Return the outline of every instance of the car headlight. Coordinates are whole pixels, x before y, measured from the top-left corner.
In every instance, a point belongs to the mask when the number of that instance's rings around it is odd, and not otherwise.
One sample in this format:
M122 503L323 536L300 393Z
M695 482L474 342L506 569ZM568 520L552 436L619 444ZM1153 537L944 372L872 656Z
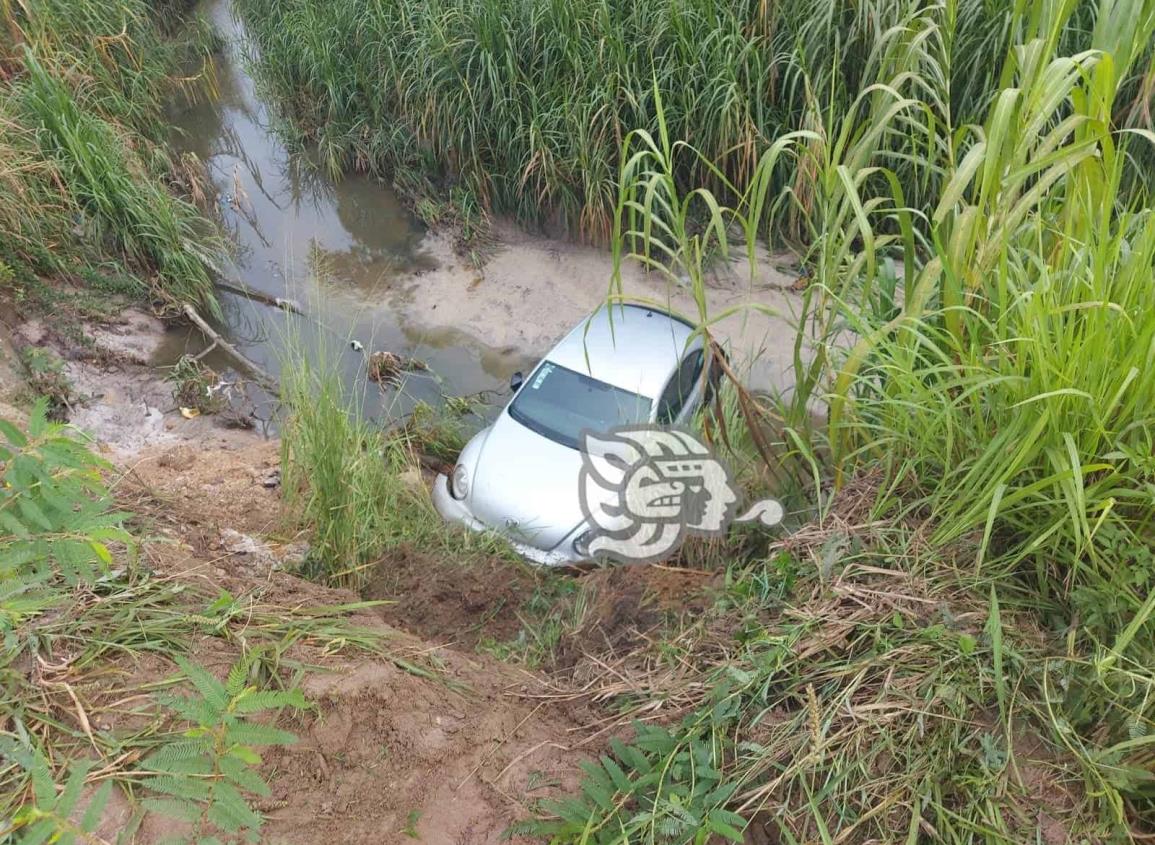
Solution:
M575 538L572 544L573 551L582 557L589 556L589 545L595 536L595 530L591 528L584 531Z
M451 496L457 500L463 500L467 497L469 490L469 479L468 472L465 466L457 463L449 480L449 491Z

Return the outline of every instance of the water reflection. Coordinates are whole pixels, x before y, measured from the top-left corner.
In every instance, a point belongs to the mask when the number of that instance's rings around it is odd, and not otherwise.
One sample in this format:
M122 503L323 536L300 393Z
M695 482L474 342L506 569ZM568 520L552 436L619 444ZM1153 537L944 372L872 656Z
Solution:
M368 175L351 175L335 183L317 169L309 151L292 152L275 131L276 120L247 71L246 54L253 49L227 0L212 0L201 8L227 43L214 62L220 96L212 101L182 106L172 118L179 131L175 146L203 160L216 192L221 217L236 246L226 274L234 282L272 295L293 298L302 304L309 318L288 323L284 312L222 293L226 333L255 362L277 374L281 348L290 336L318 354L325 348L352 392L364 389L364 355L349 347L354 338L367 350L386 349L424 359L441 377L447 391L461 394L502 387L511 372L526 362L508 350L491 350L461 332L429 332L401 321L392 294L413 272L433 268L434 261L420 250L424 232L386 184ZM401 392L380 393L373 384L367 393L367 409L380 416L405 411L417 400L434 401L441 396L434 379L410 378ZM170 362L186 349L196 353L205 346L187 332L175 333L160 357Z

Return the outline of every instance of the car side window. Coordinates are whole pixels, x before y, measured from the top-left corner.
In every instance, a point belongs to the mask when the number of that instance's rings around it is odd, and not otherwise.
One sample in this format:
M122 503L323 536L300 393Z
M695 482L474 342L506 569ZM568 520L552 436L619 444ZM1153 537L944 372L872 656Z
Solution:
M667 424L674 422L683 408L687 400L691 397L701 375L704 357L702 349L698 349L692 352L683 360L659 399L657 414L657 422Z

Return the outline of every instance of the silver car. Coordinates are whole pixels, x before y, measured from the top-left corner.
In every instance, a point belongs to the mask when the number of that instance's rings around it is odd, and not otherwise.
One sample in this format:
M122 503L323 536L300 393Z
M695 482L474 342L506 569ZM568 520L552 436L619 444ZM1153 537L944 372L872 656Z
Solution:
M689 324L659 309L632 305L604 306L576 327L546 355L527 378L516 372L510 382L515 395L493 423L472 438L462 451L451 476L437 476L432 497L441 516L474 530L499 532L524 558L542 565L562 565L585 561L583 538L589 532L579 499L580 435L583 431L605 432L617 426L642 423L687 424L701 403L706 389L701 375L709 354Z

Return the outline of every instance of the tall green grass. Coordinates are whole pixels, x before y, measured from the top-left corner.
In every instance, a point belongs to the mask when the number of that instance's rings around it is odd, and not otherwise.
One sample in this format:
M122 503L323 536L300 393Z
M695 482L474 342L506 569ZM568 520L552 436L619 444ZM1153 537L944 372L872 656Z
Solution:
M903 28L880 40L877 73L849 112L821 127L786 134L767 148L735 205L727 206L708 189L681 192L676 177L682 159L709 161L699 149L672 139L664 121L656 138L643 130L627 137L614 243L619 262L630 256L688 283L696 296L700 332L725 315L708 312L701 269L710 252L748 247L795 193L774 194L774 173L788 165L813 171L814 205L806 219L815 284L805 297L791 421L801 426L814 403L829 406L829 441L838 478L881 463L897 485L909 483L942 525L935 537L945 543L984 529L978 565L1037 561L1040 587L1098 572L1115 537L1151 531L1150 450L1155 422L1155 311L1150 308L1155 247L1155 216L1149 195L1122 189L1138 154L1155 142L1152 133L1120 131L1111 123L1123 83L1155 33L1155 3L1102 2L1089 49L1068 57L1061 51L1076 5L1038 0L1022 43L1009 50L1002 76L1006 86L994 95L983 122L960 127L946 143L935 127L954 123L937 68L943 56L924 44L944 42L952 20L949 4L916 10ZM894 162L937 174L943 184L929 216L908 206ZM919 156L897 152L891 136L939 138ZM730 243L736 230L746 234L742 245Z
M191 204L172 195L162 181L134 172L134 162L125 138L110 121L82 108L65 84L50 74L30 50L25 55L26 80L23 100L29 115L38 122L41 151L55 166L63 184L65 197L93 222L96 238L111 241L113 248L157 271L156 291L165 298L212 306L215 302L212 277L217 248L212 227Z
M612 229L621 140L634 128L657 130L655 95L661 95L670 136L690 142L729 180L741 184L751 179L764 146L782 133L848 110L880 62L877 47L922 4L874 0L851 4L822 0L773 5L760 0L660 0L648 3L540 0L241 0L237 4L258 44L261 75L334 171L349 167L391 171L401 186L461 182L487 210L511 214L523 221L549 221L589 240L608 241ZM935 83L952 120L931 133L948 142L954 128L979 119L1000 79L998 60L1031 23L1014 0L951 0L949 29L936 32L934 48L942 54ZM1086 48L1095 17L1095 4L1081 1L1060 32L1065 53ZM899 169L909 200L922 207L932 200L939 175L912 166ZM685 160L676 175L682 188L702 184L722 188L713 169ZM784 184L796 184L802 204L809 204L808 170L779 174Z
M720 315L707 310L701 268L712 252L746 248L792 210L803 229L813 282L802 298L793 394L781 403L787 426L782 449L831 456L812 493L825 502L850 479L869 474L875 489L867 523L918 527L892 554L893 563L937 579L954 567L961 590L990 590L993 605L1026 612L1055 635L1038 674L1020 686L997 660L992 698L1010 736L1009 706L1038 715L1052 740L1080 760L1086 794L1115 837L1150 828L1155 815L1149 784L1155 731L1155 600L1151 596L1155 531L1155 207L1143 171L1155 134L1126 123L1138 79L1150 79L1155 2L1102 0L1093 8L1060 0L1033 0L1007 19L1014 39L1004 53L986 57L996 83L970 116L959 107L950 65L962 9L956 4L906 4L902 26L880 34L861 89L847 107L818 93L799 128L766 144L750 180L686 190L679 181L687 160L709 164L709 154L675 135L668 122L626 137L614 243L619 261L633 257L688 283L697 296L699 330L707 334ZM949 800L943 805L960 841L1013 839L996 805L977 806L963 818ZM862 789L848 757L800 800L828 818L830 807L817 792L838 776ZM814 409L825 411L825 426L808 424ZM783 173L806 174L805 185L783 179ZM734 776L744 782L752 770L739 766Z
M466 563L471 556L513 555L498 539L464 534L444 522L433 507L416 454L420 448L433 453L459 446L460 433L427 406L419 405L405 426L388 431L360 410L367 382L348 385L337 357L347 353L347 345L329 340L310 347L299 337L299 326L291 324L283 340L284 357L281 366L281 397L286 415L281 432L282 490L292 527L305 531L310 547L304 575L352 589L361 589L391 549L404 545Z
M167 178L172 166L163 144L168 129L162 114L170 97L203 89L211 80L203 64L213 43L206 29L184 16L183 4L152 4L139 0L118 0L108 3L25 0L0 6L3 17L0 44L11 83L0 97L3 160L0 164L0 259L19 283L41 275L73 275L112 259L150 280L154 297L161 302L188 301L211 310L216 307L210 276L223 247L212 225L191 205L171 195Z

